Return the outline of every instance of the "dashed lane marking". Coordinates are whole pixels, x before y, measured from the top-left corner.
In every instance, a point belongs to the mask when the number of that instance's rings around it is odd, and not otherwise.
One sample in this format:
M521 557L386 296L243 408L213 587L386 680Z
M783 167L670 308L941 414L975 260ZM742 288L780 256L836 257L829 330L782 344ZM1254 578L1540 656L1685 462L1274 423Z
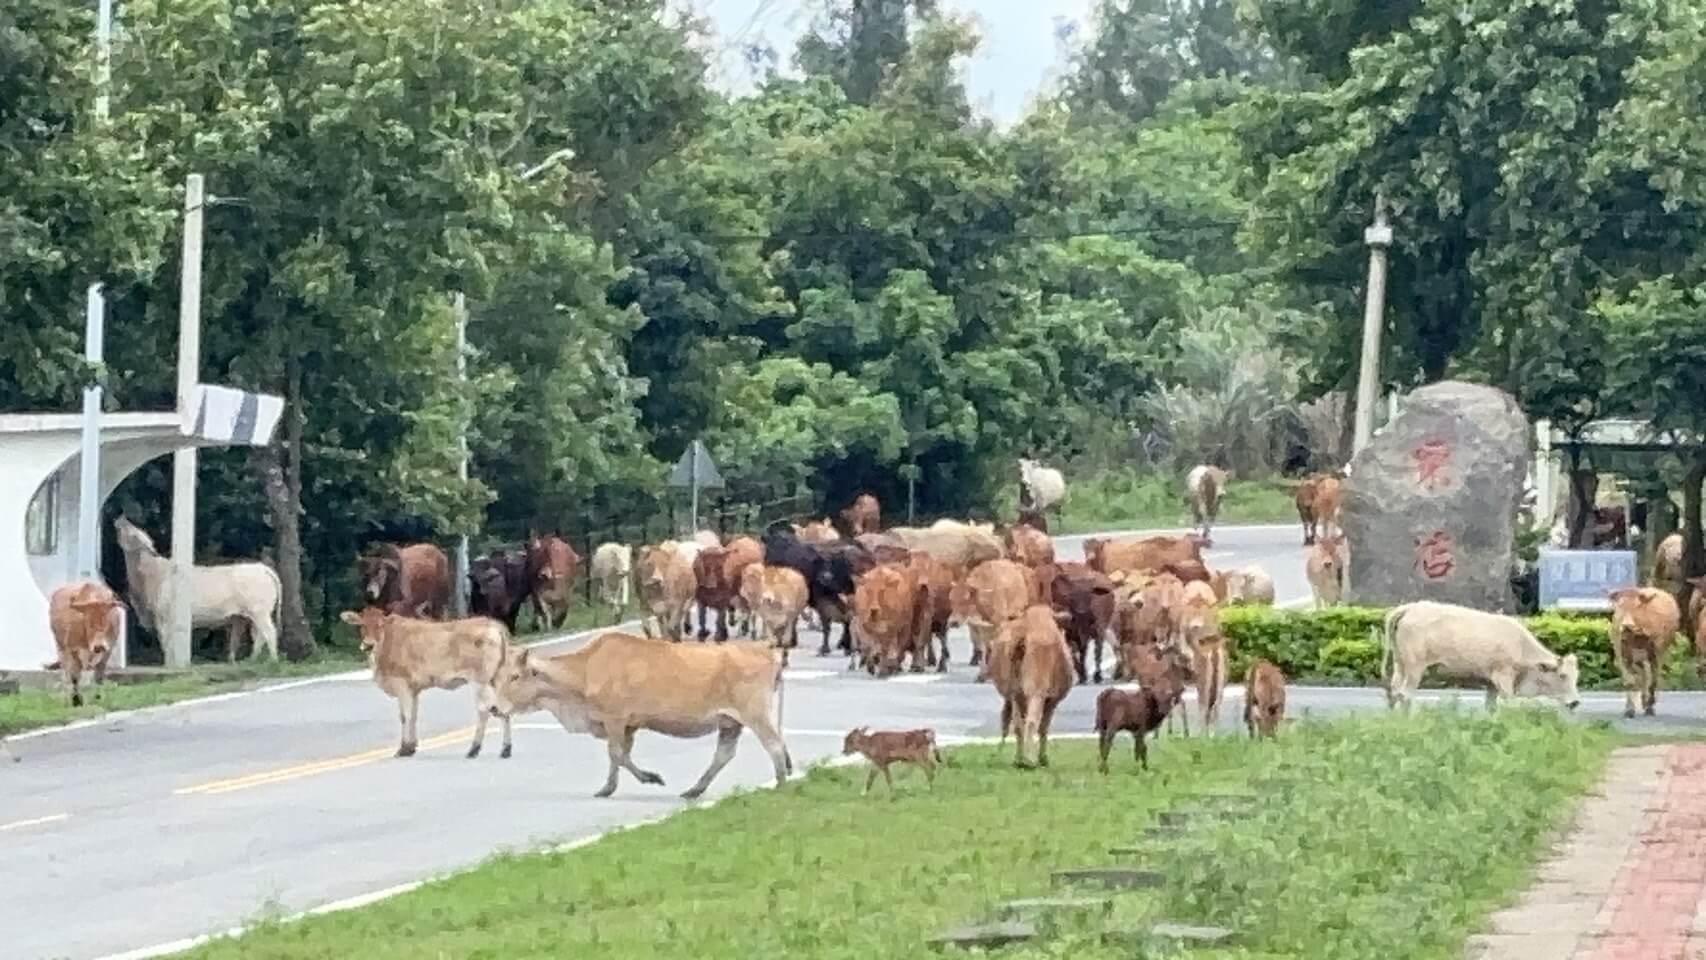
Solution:
M64 821L70 819L70 813L60 813L50 815L21 820L0 824L0 832L9 831Z

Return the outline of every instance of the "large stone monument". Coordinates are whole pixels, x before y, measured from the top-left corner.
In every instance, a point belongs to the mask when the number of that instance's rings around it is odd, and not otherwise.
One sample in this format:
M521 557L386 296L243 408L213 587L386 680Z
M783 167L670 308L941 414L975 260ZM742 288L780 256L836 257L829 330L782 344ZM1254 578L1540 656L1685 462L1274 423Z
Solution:
M1343 490L1341 519L1349 544L1348 603L1382 605L1428 599L1509 613L1515 606L1509 581L1517 522L1528 464L1529 421L1512 397L1496 388L1448 380L1418 390L1407 396L1403 411L1354 458Z

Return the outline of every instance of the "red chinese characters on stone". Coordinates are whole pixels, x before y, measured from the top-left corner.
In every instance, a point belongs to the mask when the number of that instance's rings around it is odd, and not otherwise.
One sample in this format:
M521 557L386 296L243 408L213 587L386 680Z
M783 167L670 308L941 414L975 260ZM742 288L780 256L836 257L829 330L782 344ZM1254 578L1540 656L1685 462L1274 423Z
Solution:
M1411 455L1416 465L1417 484L1427 493L1434 493L1451 484L1451 475L1447 468L1451 459L1452 451L1444 442L1437 439L1429 439L1414 450Z
M1455 569L1454 544L1451 536L1443 531L1436 531L1426 536L1416 538L1416 570L1426 578L1436 580L1447 576Z

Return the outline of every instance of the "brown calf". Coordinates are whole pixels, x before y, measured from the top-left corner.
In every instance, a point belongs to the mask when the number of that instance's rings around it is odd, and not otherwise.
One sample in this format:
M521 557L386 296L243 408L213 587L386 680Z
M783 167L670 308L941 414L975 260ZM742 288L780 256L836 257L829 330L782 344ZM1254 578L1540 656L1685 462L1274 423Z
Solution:
M929 786L932 790L936 766L941 761L933 730L923 729L904 731L871 731L864 726L848 732L844 741L843 755L861 754L872 764L862 793L868 793L878 773L882 774L892 796L894 787L889 767L896 762L910 762L924 770Z
M1274 739L1285 711L1286 683L1284 675L1276 665L1264 659L1258 659L1250 667L1246 675L1246 697L1244 717L1251 739L1261 736Z
M106 666L113 648L120 642L118 609L123 605L116 595L104 585L87 581L68 584L55 589L50 598L50 625L58 655L57 663L47 666L59 668L70 691L70 701L73 706L82 706L81 679L85 671L92 671L97 686L103 683Z
M339 619L359 630L362 651L368 655L375 683L398 702L402 736L396 756L411 757L417 750L416 724L419 693L429 689L455 690L469 683L475 687L476 725L467 757L474 758L481 752L489 717L493 714L493 685L506 660L514 656L506 628L498 621L482 617L445 621L429 621L388 614L373 606L359 612L344 611ZM507 711L500 714L503 730L502 758L512 754L511 720Z
M1618 590L1609 595L1613 608L1609 633L1615 658L1626 692L1626 718L1634 718L1638 704L1645 715L1653 716L1662 665L1671 642L1681 626L1681 614L1674 597L1668 591L1651 587Z
M1095 727L1099 741L1099 771L1108 774L1108 760L1112 745L1119 731L1127 731L1133 734L1135 760L1142 769L1148 769L1146 738L1161 726L1178 704L1186 687L1193 679L1191 661L1175 648L1148 648L1143 672L1147 675L1136 692L1112 688L1100 692L1096 704Z

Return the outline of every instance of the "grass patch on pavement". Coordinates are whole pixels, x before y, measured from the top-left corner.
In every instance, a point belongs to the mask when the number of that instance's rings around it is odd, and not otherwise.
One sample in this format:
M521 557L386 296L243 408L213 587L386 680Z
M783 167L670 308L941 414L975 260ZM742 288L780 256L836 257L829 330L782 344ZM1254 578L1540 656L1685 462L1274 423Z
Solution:
M1135 773L1126 740L1111 777L1095 774L1092 742L1056 741L1051 770L1024 773L1010 767L1011 750L971 746L953 751L933 793L909 770L896 799L859 796L863 768L822 768L778 791L754 791L568 852L502 856L474 870L366 908L289 923L266 923L239 939L212 942L188 954L196 958L505 958L599 957L607 960L928 957L927 938L1008 898L1047 895L1052 869L1114 864L1107 847L1133 842L1159 811L1191 809L1201 791L1261 790L1258 811L1242 821L1206 821L1136 865L1166 871L1170 887L1116 898L1116 924L1138 924L1158 918L1223 925L1242 931L1242 946L1193 956L1327 960L1439 960L1460 957L1465 938L1527 878L1543 841L1595 777L1614 739L1604 728L1571 724L1549 712L1511 708L1492 718L1446 710L1291 724L1277 743L1255 745L1242 738L1164 739L1152 748L1152 771ZM1130 958L1134 950L1086 932L1001 953L1010 957ZM1295 786L1250 787L1251 782L1288 770ZM642 792L630 778L618 796Z
M1057 534L1079 534L1111 529L1169 528L1189 525L1191 518L1182 479L1128 470L1112 470L1069 479L1068 496L1057 517L1051 517L1051 531ZM1284 480L1230 481L1220 506L1217 524L1296 522L1297 517L1293 499L1293 484Z

